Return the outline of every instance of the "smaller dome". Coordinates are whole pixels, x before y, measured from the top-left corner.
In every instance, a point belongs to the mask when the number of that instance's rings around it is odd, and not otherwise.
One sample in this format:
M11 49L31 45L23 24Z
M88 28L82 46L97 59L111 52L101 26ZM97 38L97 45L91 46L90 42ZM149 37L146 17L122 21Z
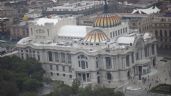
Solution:
M99 43L105 41L109 40L108 39L107 35L102 31L98 29L96 29L88 33L85 37L83 41L85 42L94 43Z
M108 28L113 27L120 24L121 22L121 20L119 16L107 14L103 14L103 15L96 17L94 24L94 27L99 27Z

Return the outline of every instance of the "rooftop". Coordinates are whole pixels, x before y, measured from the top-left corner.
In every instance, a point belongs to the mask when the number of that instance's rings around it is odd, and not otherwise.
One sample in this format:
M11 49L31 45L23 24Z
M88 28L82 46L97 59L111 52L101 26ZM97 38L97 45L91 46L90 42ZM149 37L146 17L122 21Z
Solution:
M47 23L51 23L55 25L58 23L60 18L38 18L40 19L36 19L34 22L36 25L43 26Z
M145 9L134 9L132 13L133 14L151 14L160 12L160 9L155 6L152 6L152 7Z
M81 38L85 37L86 33L87 35L87 29L86 31L87 26L82 26L70 25L66 25L64 26L59 30L58 35L58 36L67 37L77 37Z
M79 42L75 42L75 40L73 39L69 41L57 41L41 42L36 42L34 41L29 37L24 38L20 40L17 44L17 46L24 47L26 45L28 45L34 48L38 48L40 49L45 48L50 49L48 48L52 49L56 49L56 48L60 50L65 50L65 49L73 51L78 49L80 50L84 50L84 51L92 53L93 52L99 52L100 50L104 50L105 52L106 48L110 48L110 50L114 50L111 52L117 52L115 53L122 51L122 54L124 49L125 51L129 49L130 48L132 48L130 44L131 42L133 46L134 42L135 44L136 35L137 37L136 33L135 35L130 34L129 36L129 34L127 35L121 36L112 41L113 40L107 41L105 42L107 43L102 46L98 45L94 46L95 45L84 45L86 44L82 45L81 43L81 39L77 40ZM145 34L147 35L143 37L147 37L146 36L149 38L148 34ZM146 42L148 42L147 40Z
M54 11L55 8L55 11L75 11L84 10L90 8L91 8L96 5L100 5L104 3L100 1L81 1L79 2L69 4L71 3L64 3L64 4L60 6L52 7L47 8L47 11Z

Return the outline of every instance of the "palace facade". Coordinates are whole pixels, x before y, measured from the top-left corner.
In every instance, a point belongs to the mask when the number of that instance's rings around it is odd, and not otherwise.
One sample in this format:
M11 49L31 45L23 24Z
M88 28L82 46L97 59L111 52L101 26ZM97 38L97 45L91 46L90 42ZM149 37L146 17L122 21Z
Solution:
M18 52L18 56L24 59L31 57L36 59L42 63L42 66L46 72L45 76L50 78L53 80L58 80L62 81L66 84L71 85L74 79L78 79L83 87L89 85L100 85L108 87L113 88L120 86L126 83L132 79L140 80L144 77L148 76L156 63L156 58L157 54L156 47L156 40L153 35L149 33L145 33L139 34L139 32L130 30L127 22L122 22L121 17L111 14L104 14L96 17L93 26L84 26L76 25L76 19L71 17L69 18L58 18L60 17L52 18L39 18L29 23L29 37L24 38L20 40L17 44Z

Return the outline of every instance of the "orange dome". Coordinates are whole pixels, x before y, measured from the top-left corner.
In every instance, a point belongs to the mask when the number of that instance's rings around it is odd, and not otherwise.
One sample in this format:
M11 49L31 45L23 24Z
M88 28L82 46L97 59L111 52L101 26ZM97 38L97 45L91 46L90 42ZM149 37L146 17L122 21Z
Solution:
M84 39L84 42L96 43L100 43L100 42L108 40L108 38L105 33L98 29L96 29L92 31L87 34Z
M108 14L104 14L101 16L96 17L94 24L94 27L101 27L106 28L113 27L120 24L121 22L121 20L119 16L112 15Z

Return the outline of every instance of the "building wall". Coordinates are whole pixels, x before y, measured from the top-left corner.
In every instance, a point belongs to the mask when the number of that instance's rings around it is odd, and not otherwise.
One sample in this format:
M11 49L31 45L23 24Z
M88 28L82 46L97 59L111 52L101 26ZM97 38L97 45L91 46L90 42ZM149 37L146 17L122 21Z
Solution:
M28 37L29 36L28 32L29 34L28 30L28 26L27 25L23 26L15 25L13 26L11 26L10 29L10 39L13 40L18 40L25 37Z
M171 34L171 17L158 16L154 15L155 16L150 16L147 18L145 18L141 21L140 22L139 28L140 32L149 32L153 33L153 34L156 38L158 42L158 49L165 49L170 50L171 48L171 38L170 40Z
M41 62L42 64L43 62L43 67L46 71L45 76L49 77L53 80L60 80L69 85L71 85L73 80L73 79L78 78L81 82L81 84L83 87L89 84L95 85L97 84L107 86L112 88L118 86L118 82L120 81L125 82L131 78L135 78L139 79L139 75L142 77L150 72L151 68L153 67L153 63L152 62L154 58L156 58L157 53L156 52L156 45L154 44L150 44L144 45L142 41L137 43L142 43L141 46L143 48L139 49L138 47L133 47L132 51L120 53L121 54L111 54L107 53L103 54L91 55L87 53L82 52L78 50L77 51L76 53L71 52L70 50L66 50L50 49L37 49L33 48L30 46L22 48L19 48L19 56L24 59L31 57L35 58ZM144 72L142 69L142 73L138 73L140 72L137 66L141 66L147 73L143 73ZM56 52L57 52L59 57L59 61L58 62L55 56ZM106 61L106 58L110 58L110 64L108 65ZM49 52L52 53L52 60L49 60ZM87 62L88 66L88 68L85 62L85 66L82 65L81 61L83 61ZM71 59L71 63L68 63L68 58L69 54ZM154 49L155 53L152 53L152 46L154 46L153 51ZM148 55L144 55L146 51L148 52ZM62 61L62 58L65 58L65 62ZM130 78L128 75L128 70L130 73ZM109 76L106 74L111 74L111 77L107 77ZM62 57L62 54L65 54L65 57ZM148 59L151 59L147 62L144 62ZM136 56L137 52L138 54L138 59ZM100 80L100 82L98 82L98 81L98 76ZM147 47L148 51L147 50L144 49ZM134 59L134 62L131 60ZM149 72L147 72L148 68ZM130 54L133 53L133 55Z
M61 18L59 20L59 22L55 25L51 23L52 24L48 23L44 24L46 25L36 25L35 22L30 22L29 25L29 37L31 37L34 41L39 42L45 42L49 41L50 42L55 41L58 37L57 38L57 33L60 28L65 25L76 25L76 20L71 18L65 19L60 20Z
M9 35L9 26L10 22L9 24L9 19L6 19L0 18L0 33L5 35Z

